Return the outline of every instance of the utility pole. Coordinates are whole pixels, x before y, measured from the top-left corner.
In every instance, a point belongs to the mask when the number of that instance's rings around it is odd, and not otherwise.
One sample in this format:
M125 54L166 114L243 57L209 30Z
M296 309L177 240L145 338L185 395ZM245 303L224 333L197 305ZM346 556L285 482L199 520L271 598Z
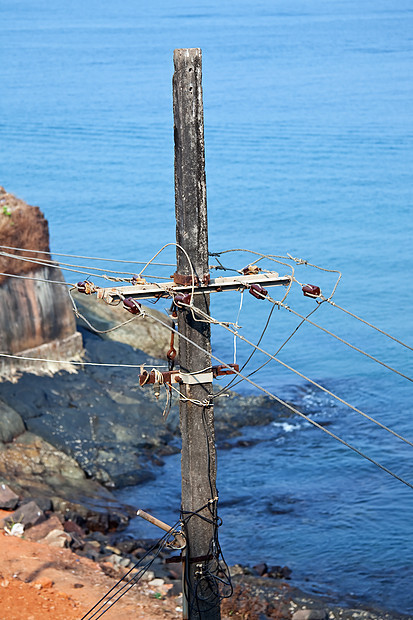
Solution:
M185 384L181 385L180 420L182 443L182 509L184 518L192 513L196 513L186 521L185 533L187 541L185 564L185 590L183 594L187 604L187 617L191 620L197 618L212 620L220 619L220 603L217 590L212 585L208 575L209 565L213 560L216 511L217 507L216 474L216 456L213 405L209 404L208 395L212 394L212 373L205 372L200 375L198 384ZM207 215L202 84L202 51L197 49L175 49L174 54L173 99L175 154L175 196L177 259L177 274L174 279L176 284L191 284L191 267L181 247L185 250L193 266L195 278L200 282L209 280ZM181 334L204 349L207 353L195 348L186 340L180 339L179 361L181 369L188 373L195 373L211 367L210 323L195 321L189 309L179 309L178 314L178 329ZM193 304L209 315L209 294L194 295ZM193 401L206 402L205 406L201 406Z
M78 291L88 295L96 293L97 298L110 303L123 301L124 309L135 315L144 315L144 310L137 299L172 298L178 314L179 350L179 369L161 373L142 371L139 378L140 386L163 383L171 388L173 383L180 383L180 422L182 442L182 514L183 532L172 532L168 525L140 509L137 514L165 531L170 531L174 539L174 548L182 550L183 572L183 620L220 620L220 584L224 583L225 572L220 561L220 551L217 536L218 527L216 477L217 473L213 407L211 398L213 378L220 375L239 374L238 365L222 363L218 366L211 366L211 335L210 324L202 318L209 316L209 293L247 289L257 299L265 299L269 292L262 286L289 286L292 276L280 276L277 272L261 271L257 265L248 265L233 276L210 279L209 272L202 83L202 52L197 49L175 49L174 54L173 99L175 152L175 200L177 255L177 270L173 276L173 283L149 282L139 277L132 285L103 288L86 281L77 283Z

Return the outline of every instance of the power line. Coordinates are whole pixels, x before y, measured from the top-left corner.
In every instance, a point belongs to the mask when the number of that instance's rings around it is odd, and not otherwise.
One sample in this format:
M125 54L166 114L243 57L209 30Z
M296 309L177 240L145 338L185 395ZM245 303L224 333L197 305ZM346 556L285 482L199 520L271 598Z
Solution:
M313 385L331 396L357 413L368 419L395 436L399 439L407 443L413 447L413 443L408 440L362 411L352 405L323 386L280 360L276 356L276 355L302 324L303 320L293 333L283 344L278 350L276 354L273 355L261 348L244 337L224 323L217 323L225 329L239 338L247 344L269 357L269 361L273 360L280 364L292 372L296 374ZM304 321L307 317L302 317ZM214 319L211 323L215 324ZM311 313L315 312L316 308ZM248 375L246 378L252 375Z
M413 347L412 347L398 339L381 329L367 321L357 315L342 307L337 304L330 299L325 299L329 304L338 309L349 315L386 336L401 345L408 349L413 351Z
M413 485L409 483L387 468L369 457L356 448L339 437L287 403L236 370L231 369L235 374L272 398L306 420L361 456L413 489ZM355 411L361 414L404 441L412 445L409 441L362 412L345 401L325 388L289 366L274 356L270 354L233 330L226 325L207 316L206 318L211 322L219 324L226 329L247 343L290 370L321 389ZM30 361L65 363L71 363L97 365L93 363L75 362L61 362L57 360L47 360L39 358L25 358L21 356L0 353L0 356L21 359L26 359ZM151 318L190 343L201 351L206 352L203 348L177 332L173 328L153 315ZM140 367L139 365L105 364L98 364L103 366L128 367ZM212 354L210 356L226 368L230 368L227 364ZM25 276L13 276L13 274L2 274L22 278L39 280L38 278L33 278ZM41 281L67 285L68 283L56 282L40 279ZM280 303L270 299L269 300L278 305ZM306 318L297 313L300 318L307 320ZM146 268L151 261L145 264ZM192 311L196 309L191 306Z
M53 267L58 267L63 268L63 266L68 267L72 267L82 269L87 269L88 266L48 260L44 258L30 258L21 256L7 252L0 251L0 255L14 260L18 260L28 262L35 264L48 266ZM97 271L127 275L136 276L133 272L127 272L111 270L97 267L88 267L94 271ZM87 275L95 276L100 274L98 274L80 271L76 271L79 273L87 273Z
M41 259L32 259L15 255L9 254L4 252L0 252L0 256L5 256L5 257L24 262L27 262L31 264L53 268L60 268L61 270L68 271L84 275L95 277L100 277L108 279L113 279L108 276L102 275L79 269L72 269L67 266L61 266L65 263L60 264L56 262L47 262ZM80 266L74 265L72 267L78 267ZM102 272L106 270L101 269ZM120 273L118 272L111 272L114 273ZM126 281L122 279L121 281Z
M236 374L280 404L306 420L347 447L401 482L407 486L413 489L413 485L402 478L361 451L336 435L288 403L284 401L258 384L253 381L248 377L243 375L231 367L216 356L211 353L211 357L224 367L229 368ZM190 343L195 347L205 352L197 343L193 342L188 338L176 332L180 339L182 338ZM155 321L159 323L170 330L174 329L156 317L153 317Z
M285 309L306 321L310 324L331 336L353 349L367 357L391 371L397 374L411 382L413 382L413 378L408 376L375 357L366 352L354 345L353 345L327 329L315 323L294 310L289 306L281 302L276 301L269 297L267 297L268 300L276 305Z
M255 254L260 256L255 263L265 258L279 262L275 259L291 260L297 265L303 265L311 267L321 271L338 274L338 278L335 284L332 292L328 298L322 295L321 294L321 299L328 302L331 305L356 319L410 350L413 350L413 348L407 344L369 322L332 301L332 298L342 277L342 273L338 270L325 268L311 263L308 260L294 257L288 254L286 256L269 254L267 255L245 249L232 249L214 253L210 253L210 256L215 257L219 257L221 254L233 252L245 252ZM303 285L295 278L293 279L301 286ZM226 269L221 264L219 260L220 268Z
M368 419L401 440L413 446L411 442L394 431L352 405L329 390L293 368L286 364L257 345L253 343L237 332L224 323L215 320L209 315L205 315L197 309L197 313L204 315L203 318L215 324L219 324L231 333L245 342L256 350L260 351L271 359L282 365L286 368L312 384L337 400L357 413ZM82 315L78 311L75 303L72 297L74 311L85 320L92 330L98 333L103 333L114 330L126 324L135 318L130 319L108 330L98 330ZM296 313L302 320L300 324L283 344L277 352L285 345L302 324L303 321L307 321L309 318ZM59 363L80 364L88 364L83 362L58 362L58 360L44 360L40 358L36 361L45 361ZM36 358L24 358L20 356L13 356L4 354L0 354L4 357L13 357L19 359L26 359L34 361ZM245 376L239 373L234 373L239 375L241 379L249 381L249 377L255 373ZM109 366L126 367L141 367L136 365L121 365L111 365ZM276 302L270 298L268 299L277 306L281 302ZM216 397L222 393L225 389L214 396ZM190 307L191 311L196 310L191 305ZM289 309L288 306L282 305L282 307ZM155 316L150 317L159 321ZM173 330L169 325L168 329ZM318 325L308 321L316 326ZM309 314L313 314L314 310ZM165 325L162 321L161 323Z
M284 341L273 355L277 356L284 347L293 337L304 323L306 321L302 320L296 327L292 332ZM265 362L258 367L246 376L250 377L254 375L271 362L271 358L268 358ZM243 381L242 379L233 383L232 381L220 392L223 392L231 387L233 388ZM308 317L317 311L321 306L321 302L306 316ZM245 362L240 370L244 369L251 358L252 354L251 353L246 362ZM257 341L257 345L259 345L263 337L264 333L262 333L258 342ZM254 352L258 349L254 348ZM272 309L275 309L275 304ZM235 381L235 378L232 380Z
M81 620L91 620L100 618L120 600L142 577L167 544L180 522L178 521L170 530L145 553L143 557L128 570L122 578L115 583L112 587L93 607L89 609L87 613L82 616ZM143 560L152 554L154 555L140 568L137 574L131 575L132 571L136 570ZM122 581L126 581L122 587L119 587Z
M18 260L32 264L54 268L59 268L64 271L68 271L92 277L98 277L112 281L123 282L132 281L136 274L129 272L125 272L106 269L95 267L90 267L82 265L74 265L67 263L60 263L56 261L46 261L46 259L33 259L4 252L0 252L0 255L14 260ZM131 278L117 278L106 275L108 273L128 275L134 276ZM159 279L170 280L168 277L156 276L146 276ZM87 268L95 270L92 272L82 270ZM101 274L95 272L97 271L104 272ZM75 267L78 269L72 269L69 267Z
M275 356L294 334L302 324L302 322L307 321L317 327L341 340L340 338L309 320L308 318L292 310L289 306L268 298L274 304L286 308L303 319L299 325L283 344L274 356L272 355L257 345L256 345L244 337L224 323L217 321L207 314L203 318L215 324L219 324L235 336L239 338L254 348L254 350L258 350L273 360L277 362L331 396L357 413L365 417L385 430L408 444L413 445L411 442L381 423L352 405L329 390L283 362L277 358ZM79 316L88 324L91 329L97 333L105 333L116 329L132 321L136 316L108 330L98 330L78 311L75 303L71 295L74 312ZM5 354L0 354L2 357L13 357L16 359L25 359L33 361L46 361L52 363L88 364L84 362L75 362L52 360L47 360L31 358L24 358L20 356L13 356ZM364 354L392 370L411 381L411 379L395 370L366 353ZM263 365L248 376L238 375L244 380L248 380L250 376L263 367ZM120 367L141 367L136 365L109 365ZM343 342L363 353L363 351L344 341ZM229 386L218 393L215 397L227 390ZM194 311L194 307L190 306L190 310ZM149 265L151 261L149 261L145 267ZM25 276L15 276L18 277L27 277ZM197 310L198 313L204 314ZM314 310L309 314L313 314ZM155 317L150 317L155 320Z
M17 247L0 245L0 248L18 251L28 252L32 253L49 255L66 257L71 258L78 258L88 260L106 261L111 262L116 262L126 264L135 264L144 265L147 263L144 261L139 261L118 259L86 256L70 254L66 254L54 252L50 252ZM177 263L151 263L158 266L162 266L175 267Z
M211 354L211 357L217 361L221 365L232 370L237 375L261 391L280 404L306 420L311 424L318 428L338 441L387 473L413 489L413 485L408 482L358 449L336 435L288 403L284 401L255 382L229 366L215 355ZM82 365L136 368L141 368L142 365L114 364L109 364L85 362L73 362L61 360L54 360L38 358L33 358L0 353L1 357L41 362L64 363ZM256 348L267 355L268 355L287 368L298 374L321 389L367 418L368 416L337 396L305 376L298 372L263 350L258 347ZM174 331L175 334L187 341L197 348L205 352L201 347L175 330L165 322L154 316L150 317L170 331ZM385 426L371 418L371 420L407 443L413 445L412 443ZM256 346L252 343L242 337L246 342L252 346Z
M142 312L138 315L136 315L129 319L124 321L117 325L112 327L105 330L100 330L93 326L87 318L79 311L76 303L74 299L70 288L68 292L71 300L72 304L73 311L76 316L81 319L91 328L93 332L100 334L109 333L118 329L124 326L138 318L142 318L147 315Z
M0 272L0 276L12 277L13 278L23 279L43 282L44 283L49 283L67 286L69 286L76 289L75 285L64 281L57 281L40 278L32 277L32 276L12 274L8 273Z
M0 357L20 360L40 362L49 363L66 364L84 366L98 366L103 367L126 368L141 368L143 364L123 364L105 363L89 362L77 361L61 360L41 358L37 358L26 356L21 356L12 354L8 354L0 352ZM153 368L165 368L169 367L165 364L166 365L156 366Z

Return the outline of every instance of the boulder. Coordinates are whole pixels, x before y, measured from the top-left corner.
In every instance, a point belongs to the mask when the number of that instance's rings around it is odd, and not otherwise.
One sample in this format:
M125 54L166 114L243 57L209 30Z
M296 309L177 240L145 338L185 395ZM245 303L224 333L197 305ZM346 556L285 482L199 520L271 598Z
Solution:
M43 539L52 531L58 530L63 531L64 529L62 524L59 518L55 515L51 515L48 519L30 528L26 534L25 532L25 539L33 541L39 541Z
M53 547L61 548L68 547L71 541L71 536L66 532L59 529L51 530L43 540L47 544Z
M12 408L4 402L0 400L0 442L7 443L13 441L14 438L22 434L26 429L23 421L20 415Z
M145 318L139 317L116 330L100 334L103 339L124 343L136 349L143 351L150 356L166 360L166 355L170 348L171 331L152 318L153 316L172 327L173 323L166 314L145 305ZM101 331L109 330L131 319L132 315L125 310L121 304L114 306L108 305L102 300L98 300L95 295L86 295L75 291L72 295L80 314L78 318L78 327L90 330L92 326ZM174 346L178 350L178 342Z
M50 498L43 495L28 495L23 497L20 503L21 506L31 501L35 501L35 502L44 513L52 511L52 502Z
M257 565L252 566L254 567L253 568L259 576L262 576L268 572L268 567L266 563L261 563Z
M120 504L109 491L95 481L88 479L75 460L34 434L26 432L11 444L0 445L0 482L9 482L17 493L24 498L36 496L46 498L56 512L61 512L64 517L90 529L103 531L108 528L125 527L129 519L127 509ZM27 511L26 506L34 502L30 502L23 507Z
M325 610L321 609L303 609L295 611L292 617L292 620L325 620L328 618L328 614Z
M8 526L9 527L16 523L22 524L25 529L29 528L39 523L45 519L45 516L42 510L38 507L36 503L32 501L22 506L6 517L0 520L0 527Z
M13 510L17 507L19 500L19 496L14 493L6 484L2 483L0 486L0 509L7 510Z

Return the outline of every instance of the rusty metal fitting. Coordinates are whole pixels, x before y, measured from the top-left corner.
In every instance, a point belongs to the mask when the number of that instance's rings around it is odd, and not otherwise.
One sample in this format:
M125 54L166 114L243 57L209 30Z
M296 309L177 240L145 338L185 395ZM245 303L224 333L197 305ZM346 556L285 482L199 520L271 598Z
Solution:
M183 304L188 305L191 305L192 297L190 293L187 294L179 293L174 296L174 302L177 307L179 307Z
M268 291L258 284L251 284L249 289L249 293L258 299L262 299L268 295Z
M199 279L195 274L193 278L192 275L186 275L180 274L176 271L174 274L170 276L174 280L174 284L181 286L193 286L191 285L198 286L199 284Z
M76 286L77 286L77 288L78 292L89 295L96 292L97 288L93 282L90 282L86 280L87 281L78 282Z
M242 269L243 274L246 275L254 275L258 274L261 270L258 266L259 265L252 265L250 264L248 265Z
M140 387L150 384L159 384L160 380L159 374L157 378L155 371L149 372L145 370L139 374L139 383ZM163 384L170 385L173 383L182 383L182 379L180 375L179 371L165 371L161 373L162 377L161 382L162 380Z
M316 285L307 284L302 287L302 289L304 296L313 297L318 297L322 294L321 293L320 287Z
M123 308L133 314L136 315L142 314L142 311L141 304L131 297L130 297L123 299Z
M143 285L147 283L145 279L137 275L134 275L131 280L131 284L134 285Z
M212 370L214 378L218 376L223 376L227 375L236 374L236 372L239 372L239 365L234 363L230 363L232 364L228 364L228 367L223 365L213 366L212 365Z

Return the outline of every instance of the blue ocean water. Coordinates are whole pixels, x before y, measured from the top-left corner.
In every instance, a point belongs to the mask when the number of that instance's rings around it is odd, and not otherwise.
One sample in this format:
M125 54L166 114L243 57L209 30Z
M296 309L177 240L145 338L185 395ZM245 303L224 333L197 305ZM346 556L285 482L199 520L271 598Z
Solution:
M413 8L407 0L324 1L320 0L198 2L196 6L156 0L149 5L127 0L120 4L94 0L53 3L48 0L1 0L0 9L3 36L0 42L0 182L11 192L42 208L49 222L53 252L147 261L162 245L175 240L173 168L172 55L175 47L202 47L210 251L245 248L268 254L295 256L344 273L334 300L408 343L412 343L412 244L413 84ZM309 586L325 585L344 596L349 594L412 614L413 540L410 515L413 509L412 491L303 421L292 419L264 429L246 429L246 437L265 439L254 447L219 453L219 484L224 522L221 538L227 561L289 564L297 578ZM306 324L282 351L279 358L412 440L411 383ZM345 408L275 362L254 376L258 383L290 400L342 437L413 483L411 448ZM326 304L314 316L314 320L411 377L411 352ZM160 474L155 493L153 485L124 491L130 502L153 510L166 520L179 512L179 458L170 458ZM257 342L270 307L246 294L239 320L244 336ZM274 352L300 321L283 310L275 312L262 346ZM211 311L218 318L236 321L240 295L214 296ZM296 279L321 285L324 292L332 290L335 275L300 266ZM213 332L213 352L219 357L232 362L233 338L219 330ZM308 313L315 305L296 288L287 302L300 313ZM247 254L221 255L225 266L240 268L252 260ZM238 343L237 358L242 364L250 350ZM175 260L172 246L161 255L166 263ZM153 275L169 275L169 268L152 270ZM251 368L265 360L257 354ZM241 383L239 390L250 391L254 388Z

